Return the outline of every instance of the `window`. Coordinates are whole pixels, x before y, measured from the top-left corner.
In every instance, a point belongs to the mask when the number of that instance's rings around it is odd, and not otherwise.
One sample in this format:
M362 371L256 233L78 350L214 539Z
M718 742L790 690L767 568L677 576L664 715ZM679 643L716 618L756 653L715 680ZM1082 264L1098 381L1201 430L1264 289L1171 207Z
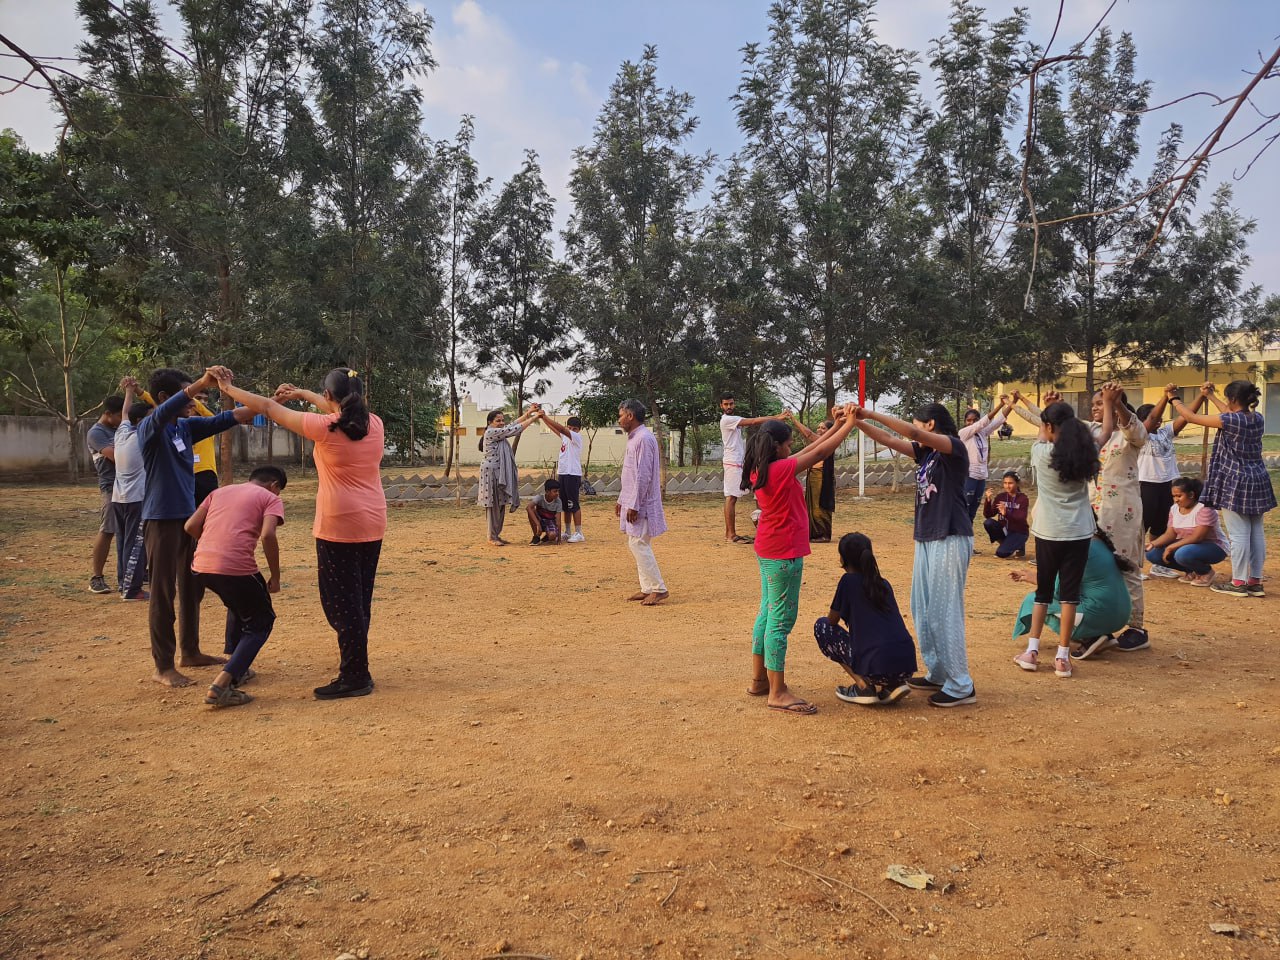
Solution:
M481 437L484 435L485 429L484 427L477 427L474 428L476 437Z

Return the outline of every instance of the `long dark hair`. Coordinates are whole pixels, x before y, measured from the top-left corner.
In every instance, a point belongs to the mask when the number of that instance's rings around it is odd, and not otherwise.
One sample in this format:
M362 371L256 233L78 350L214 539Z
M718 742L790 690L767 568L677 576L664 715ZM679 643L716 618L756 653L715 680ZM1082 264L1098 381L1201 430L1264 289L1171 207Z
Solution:
M486 431L497 416L505 414L502 409L494 409L489 412L486 419ZM483 432L478 443L478 448L480 452L484 453L484 442L485 438Z
M1234 380L1228 384L1224 390L1224 395L1227 400L1233 401L1246 410L1253 410L1258 403L1261 395L1259 388L1252 382L1245 380Z
M352 441L362 440L368 435L370 411L365 400L363 383L354 370L343 366L330 371L323 383L323 389L340 405L339 418L328 426L330 431L340 430Z
M838 551L843 569L847 572L860 574L863 580L863 589L868 602L876 609L883 612L888 610L890 591L887 581L881 576L870 539L862 533L854 532L843 535L839 542Z
M1137 569L1136 565L1130 560L1117 552L1112 538L1101 528L1096 528L1094 535L1112 554L1118 568L1122 573L1133 571Z
M770 419L764 422L748 442L742 468L743 476L749 478L755 473L755 478L750 489L755 490L763 489L768 482L769 465L778 459L778 447L789 440L792 435L791 427L780 420Z
M933 420L935 427L934 432L958 438L958 430L954 418L945 405L937 402L929 402L921 406L914 415L915 419L923 423Z
M1069 404L1059 401L1048 406L1041 414L1041 421L1055 428L1055 436L1048 464L1057 472L1063 483L1090 481L1097 477L1101 467L1096 444L1088 427L1078 419Z

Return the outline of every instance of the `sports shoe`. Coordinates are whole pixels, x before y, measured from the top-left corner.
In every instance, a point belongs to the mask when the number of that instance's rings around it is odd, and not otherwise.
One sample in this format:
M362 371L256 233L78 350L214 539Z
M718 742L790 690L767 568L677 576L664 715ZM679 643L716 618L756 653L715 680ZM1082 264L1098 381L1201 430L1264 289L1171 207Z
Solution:
M1116 640L1116 649L1123 652L1130 652L1150 648L1148 633L1143 629L1128 627Z
M106 582L105 577L101 575L92 576L89 587L89 591L96 594L107 594L113 592Z
M1075 660L1086 660L1093 656L1118 645L1118 642L1112 634L1106 634L1095 637L1089 638L1083 638L1079 641L1081 645L1079 650L1071 652L1070 657Z
M128 596L121 596L121 600L126 602L143 601L149 601L150 593L144 590L132 597Z
M1013 658L1013 662L1022 669L1029 672L1035 672L1038 668L1038 651L1027 650Z
M912 677L907 679L906 684L909 688L916 690L929 691L940 691L942 688L942 684L935 683L922 676L923 677Z
M1248 596L1260 598L1265 597L1265 593L1262 583L1256 584L1248 584L1245 588Z
M1164 579L1176 579L1180 576L1179 572L1161 564L1153 564L1149 570L1149 575Z
M242 705L252 702L254 698L250 695L243 692L234 685L228 685L226 688L211 684L205 698L205 703L218 708Z
M572 543L580 543L585 542L585 537L580 531L570 535L565 542Z
M1248 590L1246 586L1242 584L1237 584L1230 580L1225 580L1220 582L1216 582L1209 587L1214 592L1234 597L1244 598L1249 596Z
M863 705L874 705L879 703L880 699L874 686L863 687L856 684L851 684L847 686L837 686L835 691L837 698L845 702Z
M328 684L314 689L313 693L316 699L325 700L369 695L373 691L374 685L373 680L367 678L362 681L354 681L339 677Z
M1072 675L1072 666L1069 658L1056 658L1054 662L1054 668L1055 676L1062 678L1070 678Z
M968 694L957 697L946 694L940 690L929 697L928 701L931 706L947 708L968 704L976 702L976 688L972 688Z
M542 542L541 536L538 534L533 534L531 540L530 545L537 546L541 544Z
M896 702L909 694L911 689L907 684L903 683L891 688L888 686L882 686L878 688L877 692L879 700L883 703L892 703Z

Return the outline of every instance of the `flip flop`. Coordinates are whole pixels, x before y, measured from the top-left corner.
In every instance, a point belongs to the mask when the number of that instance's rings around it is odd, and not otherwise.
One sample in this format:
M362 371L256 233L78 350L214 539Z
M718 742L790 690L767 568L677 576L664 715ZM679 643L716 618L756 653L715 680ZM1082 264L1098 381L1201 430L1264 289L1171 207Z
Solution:
M785 705L778 705L768 704L769 709L796 715L812 715L818 713L818 708L804 700Z
M754 538L740 535L736 535L730 542L735 543L741 543L750 544L754 543Z

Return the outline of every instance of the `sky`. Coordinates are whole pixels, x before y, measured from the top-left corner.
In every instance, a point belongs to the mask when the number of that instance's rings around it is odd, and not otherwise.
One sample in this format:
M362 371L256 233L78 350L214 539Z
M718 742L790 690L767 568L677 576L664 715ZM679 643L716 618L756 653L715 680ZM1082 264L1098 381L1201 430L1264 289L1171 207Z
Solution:
M431 46L438 67L422 81L426 135L450 139L463 113L475 116L475 154L482 174L498 185L518 171L526 148L537 150L562 226L570 209L567 185L575 148L589 142L597 114L622 61L638 59L647 43L657 47L659 83L691 93L700 123L688 147L725 159L742 145L731 100L741 76L743 45L767 39L768 0L643 0L629 3L594 0L454 0L424 4L435 23ZM1105 21L1115 33L1131 32L1138 51L1138 76L1152 81L1152 105L1202 91L1224 96L1236 94L1280 41L1280 4L1270 0L1119 0ZM1280 168L1279 145L1234 184L1236 207L1258 222L1248 248L1253 259L1248 279L1280 293L1280 192L1274 188ZM71 56L79 39L74 0L0 0L0 31L30 53L42 56ZM949 0L891 0L876 8L880 40L921 54L922 92L931 97L933 82L927 64L930 40L945 31ZM57 137L56 119L43 96L20 90L0 97L0 127L14 127L33 149L52 149ZM1159 134L1171 121L1184 124L1188 145L1198 142L1221 119L1226 109L1200 98L1148 115L1141 129L1147 164ZM1111 0L1068 0L1052 53L1062 53L1091 30ZM1022 0L1030 15L1030 38L1043 46L1053 31L1059 0ZM1240 175L1255 151L1243 148L1216 161L1200 196L1206 200L1217 183ZM1262 84L1254 99L1268 113L1280 109L1280 79ZM568 374L556 373L546 401L556 404L576 388ZM991 20L1007 16L1014 3L992 2L985 5ZM472 393L485 404L497 399L500 391L477 383ZM1258 122L1247 106L1235 121L1242 133ZM0 73L12 74L12 61L4 60Z

